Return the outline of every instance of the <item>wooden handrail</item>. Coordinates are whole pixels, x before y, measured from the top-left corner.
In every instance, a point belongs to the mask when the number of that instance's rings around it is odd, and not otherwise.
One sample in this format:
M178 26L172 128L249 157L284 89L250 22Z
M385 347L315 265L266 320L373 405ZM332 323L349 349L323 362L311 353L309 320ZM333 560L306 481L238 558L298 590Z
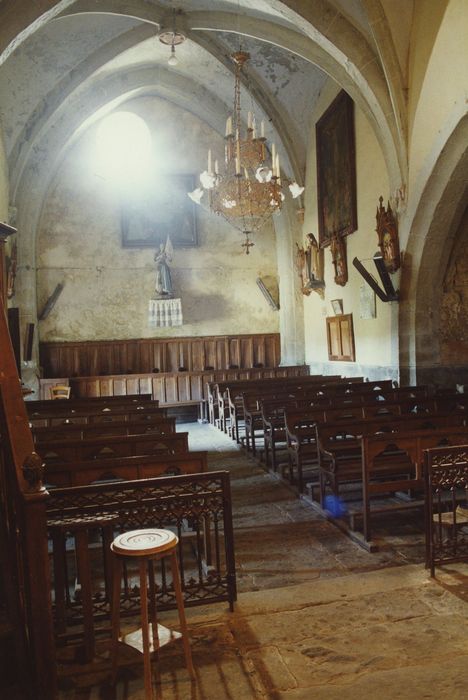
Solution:
M41 458L34 452L34 447L9 334L5 311L2 307L0 315L0 497L3 506L0 510L2 520L0 530L3 538L1 552L7 559L7 564L1 568L9 578L6 587L9 611L15 628L15 643L21 669L21 680L30 697L40 700L54 700L57 696L56 668L52 618L50 573L47 548L46 503L49 495L42 483L43 465Z

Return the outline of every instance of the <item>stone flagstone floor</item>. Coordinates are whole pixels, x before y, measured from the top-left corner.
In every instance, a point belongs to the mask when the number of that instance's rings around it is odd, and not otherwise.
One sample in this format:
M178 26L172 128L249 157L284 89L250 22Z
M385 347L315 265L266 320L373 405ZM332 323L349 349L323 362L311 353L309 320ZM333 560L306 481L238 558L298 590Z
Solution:
M351 542L332 525L319 517L283 483L268 473L216 429L191 423L180 428L190 430L190 449L208 449L210 469L227 469L231 472L239 596L234 614L223 604L187 610L197 682L191 683L185 669L181 647L175 644L163 649L155 672L154 697L163 700L336 700L345 698L371 700L436 698L458 700L468 697L465 670L468 664L468 627L466 623L468 592L468 566L451 566L431 581L423 566L423 536L417 528L421 516L397 518L378 525L382 549L370 555ZM60 700L144 700L142 665L138 657L129 656L113 689L106 681L106 674L76 675L63 684ZM169 626L176 620L174 613L163 613L161 621Z

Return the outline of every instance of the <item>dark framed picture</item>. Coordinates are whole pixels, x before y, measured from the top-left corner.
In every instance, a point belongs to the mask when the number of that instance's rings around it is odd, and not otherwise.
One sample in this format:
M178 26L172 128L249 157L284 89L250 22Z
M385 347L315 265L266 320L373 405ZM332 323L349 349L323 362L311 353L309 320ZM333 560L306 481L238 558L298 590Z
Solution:
M197 245L197 224L195 204L188 198L188 193L195 188L195 176L191 174L169 174L165 173L156 179L152 185L134 196L126 198L122 205L122 246L126 248L158 248L161 243L165 244L168 235L174 247L192 247Z
M354 125L354 105L352 99L342 90L317 123L316 129L317 177L318 199L319 241L321 248L329 244L334 233L340 236L348 235L357 229L356 182Z

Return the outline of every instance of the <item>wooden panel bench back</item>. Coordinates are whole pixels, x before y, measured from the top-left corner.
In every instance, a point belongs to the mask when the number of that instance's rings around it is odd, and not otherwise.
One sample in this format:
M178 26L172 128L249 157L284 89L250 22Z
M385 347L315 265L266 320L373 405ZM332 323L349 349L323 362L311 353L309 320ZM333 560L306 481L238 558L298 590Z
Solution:
M362 478L362 446L361 439L372 436L385 442L394 442L399 434L411 432L431 440L432 435L441 436L447 431L456 433L466 431L465 427L459 424L464 422L464 417L454 414L449 415L440 415L422 416L412 415L397 417L388 417L344 423L324 423L316 425L316 436L320 468L326 471L332 470L336 477L348 479L353 478L358 479ZM383 462L380 466L381 470L386 470L388 466L387 462Z
M100 408L108 405L109 407L122 405L129 407L151 403L157 405L157 401L153 400L151 393L147 394L139 394L108 396L90 397L72 397L65 401L61 402L49 400L42 400L26 401L25 404L29 414L34 413L46 412L47 413L55 411L59 412L66 409L74 409L84 407L96 407Z
M173 454L155 455L145 455L65 462L52 462L46 465L45 480L49 488L86 485L93 482L111 479L121 479L128 480L205 472L207 471L207 451L191 451Z
M107 457L113 457L165 453L171 454L188 451L188 433L184 432L163 436L139 434L124 436L111 436L104 438L93 438L81 440L61 440L42 442L37 442L35 446L36 450L46 463L53 461L97 459Z
M176 433L176 419L173 417L162 420L158 417L154 420L150 420L134 422L122 421L115 421L80 425L72 424L66 424L49 427L32 428L33 437L36 442L47 442L51 440L76 439L88 439L94 437L105 437L113 435L128 435L141 434L166 435Z
M166 409L150 405L146 407L127 409L123 407L118 407L112 410L108 409L102 411L97 409L80 410L58 414L51 413L38 416L30 416L29 421L31 426L40 427L54 426L70 424L76 424L109 423L114 421L121 422L143 422L147 420L166 420Z
M371 517L370 502L371 497L384 494L410 490L423 491L424 487L423 469L424 455L427 449L443 446L453 446L466 444L468 440L468 426L449 426L429 431L403 431L389 435L373 435L363 436L361 441L362 457L363 522L364 536L368 542L371 537L371 528L370 521ZM382 471L382 463L387 460L388 467L386 472ZM401 467L405 462L409 467L406 471Z
M399 391L393 388L383 389L368 389L368 383L346 385L330 384L316 384L312 383L307 385L300 385L278 386L266 389L259 387L251 386L241 392L247 396L256 396L257 400L284 401L294 398L298 400L305 400L322 397L326 397L333 403L354 405L376 403L393 400L398 401L404 398L412 399L412 391L404 392L400 398ZM232 389L228 389L232 399Z

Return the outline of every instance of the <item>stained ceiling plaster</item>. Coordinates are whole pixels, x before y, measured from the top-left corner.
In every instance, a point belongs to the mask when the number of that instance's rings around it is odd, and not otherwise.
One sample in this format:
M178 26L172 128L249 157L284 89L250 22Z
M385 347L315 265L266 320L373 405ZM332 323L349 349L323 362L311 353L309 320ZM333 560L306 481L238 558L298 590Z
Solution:
M63 122L68 102L71 110L76 110L76 89L86 98L95 83L105 93L105 81L120 76L123 86L126 76L137 67L153 68L156 88L160 70L165 76L164 96L171 99L167 84L167 58L170 50L151 37L157 33L158 23L174 5L168 0L132 0L118 4L103 0L80 0L62 3L63 15L41 26L13 51L0 68L0 117L5 133L6 148L14 162L23 159L22 169L30 152L44 149L46 134L53 134L54 114ZM308 118L327 78L324 72L312 63L271 42L245 37L242 45L252 54L248 72L251 92L256 98L254 109L260 118L267 113L271 118L272 137L279 142L282 134L288 135L283 147L296 177L302 174L309 130ZM217 122L222 129L221 113L228 114L232 105L233 83L229 54L240 45L235 22L263 19L281 31L298 31L291 21L294 12L276 0L180 0L175 6L184 12L206 14L206 18L220 12L232 12L232 33L215 29L216 23L206 31L199 27L189 33L189 39L177 50L179 65L172 70L173 74L189 81L192 86L185 100L187 107L200 99L200 94L211 92L220 112L210 123ZM360 0L345 3L348 14L363 33L368 33ZM145 69L145 82L140 88L151 95L151 82ZM332 16L336 18L343 1L334 0ZM251 98L243 94L243 104L248 109ZM69 129L76 129L77 117L75 112ZM83 109L83 122L90 119L89 111ZM118 97L111 91L109 102ZM121 10L126 16L111 13ZM135 96L134 84L129 98ZM142 20L136 17L139 10Z

